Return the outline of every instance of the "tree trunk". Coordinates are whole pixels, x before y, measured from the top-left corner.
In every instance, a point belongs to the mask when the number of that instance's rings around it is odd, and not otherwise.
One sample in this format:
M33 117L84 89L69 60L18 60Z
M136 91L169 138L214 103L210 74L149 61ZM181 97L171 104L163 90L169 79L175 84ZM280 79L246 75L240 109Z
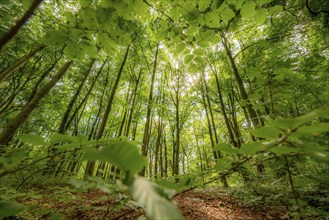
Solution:
M43 45L41 46L40 46L26 55L24 56L20 59L14 64L2 72L1 71L0 78L0 84L6 80L8 76L14 72L24 64L28 61L38 52L45 48L45 46Z
M88 68L83 77L75 93L71 99L69 104L62 119L59 129L58 133L64 134L67 129L67 123L69 116L76 101L83 87L83 86L87 79L91 71L93 65L95 61L95 58L93 58L90 63Z
M134 89L132 95L133 96L131 101L129 115L127 125L125 131L125 136L128 137L130 129L132 118L135 106L136 99L137 95L137 92L141 76L142 76L142 72L141 69L136 80Z
M242 99L247 102L246 107L248 111L250 117L253 124L253 127L257 127L260 125L256 112L251 104L246 91L244 87L242 79L239 73L233 57L229 47L228 44L228 42L223 33L222 36L223 40L222 42L229 59L235 78L236 79L240 94Z
M109 114L111 111L114 98L123 70L124 66L126 62L128 56L130 45L129 45L126 50L124 58L122 62L116 78L116 80L111 91L111 92L107 105L100 127L96 136L96 140L99 140L103 135L107 121ZM92 176L95 165L95 161L88 161L86 169L85 176Z
M102 137L107 121L109 114L111 111L114 98L119 82L123 71L123 69L127 59L130 47L130 45L129 45L126 50L124 58L122 62L116 78L116 80L111 91L111 92L104 115L97 135L96 138L98 140Z
M0 39L0 53L5 46L18 32L22 27L34 13L34 12L40 4L43 1L41 0L34 0L29 8L25 13L7 33Z
M150 119L153 102L153 94L154 82L156 71L158 54L159 42L156 47L154 62L154 64L151 81L151 87L150 87L148 103L147 110L146 121L144 129L144 132L142 144L142 149L141 154L146 157L147 157L148 151L149 132L150 128ZM144 166L140 173L141 176L145 176L145 168Z
M176 139L174 151L175 151L174 157L175 155L174 162L175 160L174 167L174 175L176 176L175 181L178 182L179 182L179 177L178 179L179 171L179 163L180 145L180 138L181 133L180 124L180 114L179 116L180 108L180 75L178 75L175 92L175 105L176 111L175 109L176 125ZM180 73L179 71L178 69L178 73Z
M27 104L19 114L11 121L10 121L4 129L0 134L0 146L2 145L6 145L13 135L23 122L27 121L26 120L36 107L43 97L49 93L49 92L61 78L67 71L70 66L73 62L71 61L65 63L56 75L52 77L52 79L42 88L38 91L35 95Z

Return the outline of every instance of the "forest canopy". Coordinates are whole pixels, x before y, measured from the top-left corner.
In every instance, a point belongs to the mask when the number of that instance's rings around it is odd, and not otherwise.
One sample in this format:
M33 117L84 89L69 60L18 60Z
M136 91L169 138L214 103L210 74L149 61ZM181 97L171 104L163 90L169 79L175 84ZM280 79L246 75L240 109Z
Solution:
M116 205L131 210L145 209L145 215L152 219L182 219L186 216L180 205L170 201L180 193L209 185L227 190L236 188L240 197L253 204L267 197L285 204L289 218L329 217L329 148L329 1L323 0L85 0L1 0L0 6L0 219L15 216L26 218L83 218L45 208L40 211L31 211L40 205L31 204L31 200L45 196L36 189L68 189L69 194L96 189L108 195L120 197ZM107 207L103 219L125 218L125 214L118 214L119 208ZM34 189L35 193L28 193L29 189Z

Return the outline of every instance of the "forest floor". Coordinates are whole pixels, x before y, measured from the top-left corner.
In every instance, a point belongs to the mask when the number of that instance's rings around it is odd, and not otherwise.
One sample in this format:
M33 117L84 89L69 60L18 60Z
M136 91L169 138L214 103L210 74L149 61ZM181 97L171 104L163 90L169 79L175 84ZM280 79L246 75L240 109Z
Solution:
M37 196L33 196L18 201L29 207L27 211L24 211L22 219L77 219L81 220L100 219L144 219L145 213L142 209L136 208L136 204L130 204L125 201L125 195L121 195L121 199L117 196L112 196L99 190L92 190L88 192L71 192L67 190L56 191L47 189L40 191L39 190ZM241 219L289 219L289 213L286 207L274 206L246 206L232 195L209 188L210 189L197 189L180 194L173 199L178 206L186 220L208 220L230 219L234 220Z

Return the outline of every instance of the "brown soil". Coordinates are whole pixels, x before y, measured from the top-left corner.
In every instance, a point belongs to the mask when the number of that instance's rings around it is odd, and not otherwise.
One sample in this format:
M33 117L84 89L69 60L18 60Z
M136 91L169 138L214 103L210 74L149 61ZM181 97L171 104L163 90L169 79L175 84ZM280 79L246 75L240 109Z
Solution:
M58 214L57 219L76 219L80 220L103 219L118 219L122 220L131 219L137 219L146 213L141 209L133 209L122 205L126 202L120 202L120 199L97 190L88 192L70 193L68 192L56 193L44 190L41 197L21 200L20 202L26 205L35 205L35 209L23 212L23 219L54 219L54 213ZM230 219L234 220L243 219L243 220L250 219L254 220L263 219L289 219L286 211L280 211L274 207L244 207L237 202L232 196L215 191L195 190L183 193L175 197L174 202L177 204L186 220L219 220Z

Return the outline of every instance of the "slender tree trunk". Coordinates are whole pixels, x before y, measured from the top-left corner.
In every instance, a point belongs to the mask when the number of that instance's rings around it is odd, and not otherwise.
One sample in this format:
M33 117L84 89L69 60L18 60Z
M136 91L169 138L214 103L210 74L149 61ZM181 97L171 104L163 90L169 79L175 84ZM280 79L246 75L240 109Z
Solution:
M68 105L61 122L58 133L64 134L67 128L67 123L68 119L73 107L76 102L79 95L83 87L83 86L87 79L91 71L93 65L95 61L95 58L93 58L90 63L88 68L83 77L78 87L70 101L69 105Z
M202 102L203 102L206 113L207 121L208 125L208 129L210 137L212 150L214 159L216 161L220 158L222 157L219 151L214 150L215 146L215 143L213 139L212 130L213 125L210 118L212 116L210 115L209 114L208 108L209 107L210 110L210 106L209 106L207 106L206 100L207 101L205 96L207 96L207 95L204 88L202 86ZM223 177L222 179L221 177L221 181L225 187L228 187L228 185L227 181L225 177ZM206 87L204 79L203 82ZM209 103L208 104L210 104L210 99L209 101L208 99Z
M174 162L175 160L174 167L174 175L176 175L175 181L178 182L179 182L179 177L178 179L179 171L179 163L180 145L180 138L181 133L180 124L180 114L179 116L180 110L180 76L179 74L177 80L176 84L177 86L175 92L175 105L176 111L175 109L176 125L176 141L174 150L175 152L174 156L175 154ZM178 73L180 73L179 71Z
M222 42L229 59L235 78L236 79L240 94L242 99L247 102L246 107L248 111L250 117L254 127L258 127L260 125L256 112L253 107L248 98L248 96L243 84L243 81L239 73L233 57L229 47L228 44L228 42L223 33L222 36L223 40Z
M119 82L123 71L123 69L127 59L130 47L130 45L129 45L126 50L126 52L117 75L116 80L111 91L111 92L104 115L102 119L102 120L98 133L96 137L97 140L101 138L104 132L104 131L107 121L109 114L111 111L114 98Z
M132 99L130 106L129 116L128 119L127 125L125 131L125 136L128 137L130 129L131 124L134 111L135 105L137 94L138 87L139 85L140 79L142 75L142 72L141 69L136 80L134 89L132 95L133 96Z
M123 71L123 69L127 59L130 47L130 45L129 45L126 50L124 58L122 62L115 81L112 89L111 92L107 105L104 115L102 119L100 127L96 136L96 140L99 140L103 135L107 121L109 114L111 111L113 102L118 85ZM94 169L95 165L95 161L88 161L86 169L85 176L92 176Z
M168 159L167 148L166 139L166 135L165 130L163 136L164 150L164 158L165 156L164 161L164 177L168 177Z
M23 72L17 81L17 87L14 87L12 94L9 98L5 100L3 104L1 104L0 115L4 113L5 111L11 107L13 102L18 94L25 89L25 87L31 80L33 73L34 75L36 65L40 62L41 58L40 56L40 58L36 60L34 64L32 69L29 74L26 78L24 82L20 86L20 81L22 81L22 80L21 76L25 73L22 71ZM30 99L27 100L29 101L33 97L37 91L39 83L46 75L48 75L53 68L56 64L58 62L55 62L49 69L42 74L41 79L39 79L37 83L34 87L30 96Z
M8 77L10 75L23 65L28 61L38 52L45 48L45 46L43 45L37 48L24 56L20 59L14 64L2 72L1 71L0 78L0 84L5 81Z
M59 61L60 61L63 56L63 52L61 52L61 54L49 68L47 68L47 70L43 72L43 73L38 80L36 84L35 84L29 99L30 100L32 99L38 90L39 87L42 82L47 76L55 67Z
M0 134L0 146L2 145L6 145L16 131L21 125L22 123L26 121L26 120L36 107L43 97L49 93L49 92L61 78L67 71L70 66L73 63L70 61L71 62L66 62L55 76L53 76L51 80L42 88L38 91L35 95L27 104L19 114L11 121L10 121L4 129Z
M22 27L34 13L34 12L40 4L43 1L41 0L34 0L29 8L25 13L16 23L0 40L0 53L5 46L18 32Z
M163 129L162 120L163 119L159 118L157 128L158 133L156 143L155 153L154 170L154 178L157 179L158 175L158 164L159 156L161 157L163 155L159 155L159 154L161 146L162 130Z
M119 130L117 137L120 137L122 135L124 128L125 122L126 124L127 113L127 109L125 106L125 108L122 119ZM126 104L127 106L129 102L129 98L132 94L130 93L130 89L128 88L126 99Z
M146 120L142 144L142 149L141 154L146 157L147 157L148 151L149 132L150 128L150 119L153 102L153 94L154 82L156 71L158 54L159 42L156 47L154 62L154 64L151 81L151 85L149 93L149 97L148 102ZM145 176L145 167L141 170L140 174L141 176Z

